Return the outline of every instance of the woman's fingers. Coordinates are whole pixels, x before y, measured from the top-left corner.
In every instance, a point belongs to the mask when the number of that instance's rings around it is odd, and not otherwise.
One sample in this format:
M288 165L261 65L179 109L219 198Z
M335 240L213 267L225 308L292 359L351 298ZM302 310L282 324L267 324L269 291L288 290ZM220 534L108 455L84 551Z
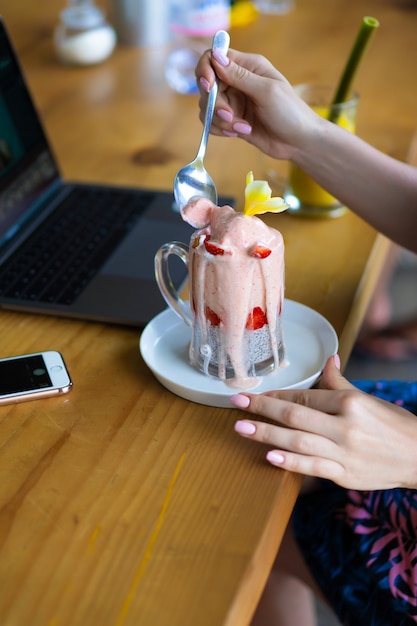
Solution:
M337 444L326 436L306 431L289 428L263 422L244 420L238 420L235 425L236 432L250 438L281 450L291 451L308 456L314 456L332 459L337 457L338 448Z
M267 453L266 458L272 465L293 472L301 474L305 476L309 476L331 480L336 483L343 484L343 479L345 472L343 465L336 460L299 454L290 451L273 449Z
M338 458L340 450L333 441L325 437L303 431L299 431L262 422L240 420L235 423L235 431L242 435L272 447L265 457L272 464L287 470L308 475L337 480L343 473L343 466Z
M238 420L235 425L236 432L243 436L265 444L272 448L267 455L267 460L273 464L288 470L308 475L337 480L343 475L343 466L340 460L340 448L338 443L340 423L337 416L311 408L311 405L322 407L323 403L329 411L330 397L325 401L316 397L322 395L321 390L314 390L313 394L307 392L291 391L249 396L239 394L235 397L235 405L239 405L239 399L251 400L247 411L274 421L275 423L253 420ZM335 392L325 392L327 397ZM286 395L285 401L281 396ZM337 409L337 402L333 408Z
M328 359L323 372L324 389L308 389L278 390L260 394L237 394L231 397L231 403L247 412L266 417L288 427L326 435L332 438L336 436L338 425L333 416L341 416L349 413L361 399L363 394L352 385L342 376L338 367L339 361L337 355Z
M275 391L262 394L238 394L231 397L231 402L238 408L243 409L249 413L268 418L287 427L319 433L329 433L333 430L334 416L340 412L341 395L347 392L336 393L325 390L313 389L315 390L295 390Z

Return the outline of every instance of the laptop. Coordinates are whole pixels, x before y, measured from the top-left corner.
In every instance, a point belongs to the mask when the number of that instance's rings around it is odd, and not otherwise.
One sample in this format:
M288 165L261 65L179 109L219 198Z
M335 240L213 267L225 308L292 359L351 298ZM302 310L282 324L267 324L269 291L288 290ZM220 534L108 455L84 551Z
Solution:
M176 210L172 192L165 191L67 182L63 180L35 108L3 20L0 16L0 308L17 311L39 313L141 327L166 307L155 281L153 258L160 245L170 240L189 241L192 230ZM174 258L170 267L172 281L178 289L185 283L187 272L183 263ZM232 204L231 198L223 198L222 203Z

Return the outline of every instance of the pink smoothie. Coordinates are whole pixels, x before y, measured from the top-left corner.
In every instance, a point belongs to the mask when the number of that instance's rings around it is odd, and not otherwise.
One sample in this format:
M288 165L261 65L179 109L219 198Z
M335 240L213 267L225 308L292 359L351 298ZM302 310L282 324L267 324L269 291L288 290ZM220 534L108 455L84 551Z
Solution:
M191 307L201 332L201 345L211 344L210 333L213 328L217 331L216 362L217 376L235 387L254 387L257 364L270 361L268 373L283 363L284 352L280 322L284 297L284 245L282 235L276 230L269 227L259 218L245 216L229 206L219 207L205 198L194 198L182 211L182 217L198 230L191 236L189 262L189 283ZM190 352L191 358L195 360L195 351L192 344ZM248 342L252 342L255 336L255 347L248 348ZM226 371L232 366L232 375Z

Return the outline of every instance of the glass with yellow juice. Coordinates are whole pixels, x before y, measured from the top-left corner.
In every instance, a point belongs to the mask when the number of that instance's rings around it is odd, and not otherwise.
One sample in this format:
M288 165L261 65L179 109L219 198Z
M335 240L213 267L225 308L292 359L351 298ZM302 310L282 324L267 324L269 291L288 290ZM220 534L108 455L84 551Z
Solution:
M339 217L347 211L346 207L337 199L320 186L298 166L290 164L288 183L285 193L285 199L290 207L288 212L292 214L307 217ZM309 84L295 86L297 92L320 116L328 118L331 104L335 90L332 86ZM348 100L333 107L332 112L335 123L349 131L354 133L356 128L355 124L358 101L358 94L352 93Z

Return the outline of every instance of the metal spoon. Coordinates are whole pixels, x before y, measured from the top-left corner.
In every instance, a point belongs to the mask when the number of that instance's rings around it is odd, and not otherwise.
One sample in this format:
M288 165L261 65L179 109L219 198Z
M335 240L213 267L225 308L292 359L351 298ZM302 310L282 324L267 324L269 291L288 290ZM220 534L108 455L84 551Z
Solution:
M216 80L209 93L205 114L203 131L197 154L194 160L180 169L177 173L174 179L174 196L178 209L183 208L193 196L202 196L208 198L217 204L217 193L215 185L212 179L204 167L203 161L206 151L208 139L212 122L215 105L218 93L218 81ZM218 31L214 36L212 45L212 49L216 48L220 48L225 55L228 51L230 40L229 34L225 31Z

